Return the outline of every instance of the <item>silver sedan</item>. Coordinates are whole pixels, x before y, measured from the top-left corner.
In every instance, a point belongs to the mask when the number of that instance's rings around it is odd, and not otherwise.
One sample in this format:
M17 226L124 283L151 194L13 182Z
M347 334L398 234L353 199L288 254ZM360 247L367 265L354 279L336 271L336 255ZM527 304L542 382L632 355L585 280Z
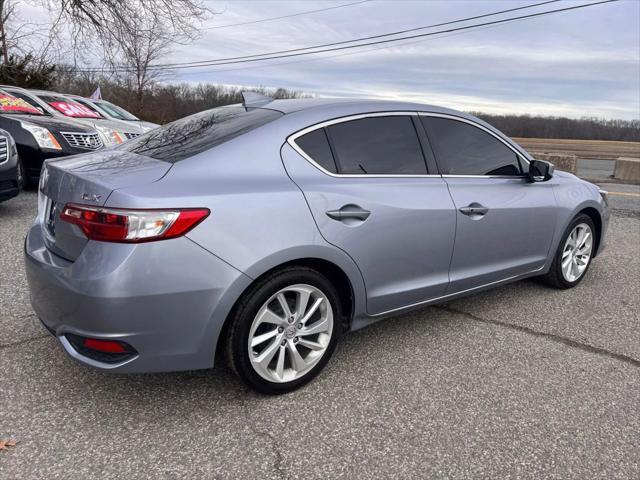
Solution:
M534 158L502 133L471 115L439 107L410 103L319 99L281 100L247 96L245 103L201 112L147 133L114 149L45 162L39 188L39 214L26 239L25 260L34 311L71 357L92 367L115 372L149 372L210 368L223 355L245 383L262 392L283 393L304 385L320 372L330 358L340 335L393 315L533 276L564 290L582 281L594 257L602 250L609 216L606 194L597 187Z

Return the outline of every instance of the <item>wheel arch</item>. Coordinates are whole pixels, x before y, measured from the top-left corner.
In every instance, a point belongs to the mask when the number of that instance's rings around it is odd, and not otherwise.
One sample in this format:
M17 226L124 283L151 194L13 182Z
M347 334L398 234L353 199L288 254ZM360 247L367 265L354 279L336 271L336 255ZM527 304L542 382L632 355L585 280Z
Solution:
M595 242L593 258L597 256L599 252L601 239L602 235L603 221L600 212L596 208L592 207L586 207L579 211L573 218L580 214L585 214L591 219L594 224L596 232L595 233Z
M349 330L352 322L359 312L365 310L366 297L363 279L358 268L349 257L341 258L347 254L337 254L333 252L329 256L325 250L322 255L306 255L277 261L273 258L266 259L245 272L252 280L238 296L223 323L216 342L215 360L221 359L225 349L225 344L230 324L239 303L249 289L259 281L275 272L290 267L297 266L310 268L326 276L336 287L341 304L343 315L342 322L344 331Z

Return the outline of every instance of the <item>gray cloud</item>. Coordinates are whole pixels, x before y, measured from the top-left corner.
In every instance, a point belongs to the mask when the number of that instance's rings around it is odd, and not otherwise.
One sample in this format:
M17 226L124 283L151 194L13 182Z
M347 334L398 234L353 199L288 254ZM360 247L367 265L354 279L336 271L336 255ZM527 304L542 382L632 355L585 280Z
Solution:
M233 85L295 88L323 96L370 96L421 101L468 110L556 115L640 118L640 0L624 0L614 3L476 30L392 44L385 48L373 47L361 52L347 51L259 63L177 70L165 81L209 82ZM193 61L253 54L332 42L447 21L530 4L537 0L451 1L391 1L378 0L308 15L235 27L205 30L198 41L188 46L177 46L163 63ZM342 4L349 0L323 1L262 1L210 1L207 6L221 13L210 18L204 28L277 16ZM586 3L591 0L568 0L511 14L516 15ZM48 15L33 5L22 3L23 17L47 19Z
M178 71L171 80L294 88L324 96L371 96L428 101L466 110L628 118L640 118L640 2L631 0L477 30L402 43L357 54L348 51L295 59ZM231 28L208 30L196 44L174 51L172 61L201 60L301 47L456 19L531 3L517 1L394 1L376 1L316 14ZM320 8L341 2L211 2L212 8L226 11L208 21L208 26L222 25ZM584 3L568 1L542 7L518 14Z

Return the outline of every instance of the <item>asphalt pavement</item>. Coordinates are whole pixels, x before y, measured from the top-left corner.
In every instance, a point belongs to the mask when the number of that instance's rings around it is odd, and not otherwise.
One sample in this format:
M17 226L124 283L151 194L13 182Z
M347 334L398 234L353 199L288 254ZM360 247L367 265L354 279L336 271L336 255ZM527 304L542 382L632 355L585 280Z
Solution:
M596 259L582 284L569 291L558 291L529 280L388 320L345 336L325 371L309 386L285 396L269 397L250 392L226 369L165 374L123 376L99 372L74 363L40 325L29 306L21 256L23 237L36 209L35 193L29 192L0 206L0 439L15 439L19 444L0 453L0 479L175 478L264 479L385 478L477 478L640 479L640 192L637 186L602 185L613 192L635 195L611 195L612 217L606 251Z

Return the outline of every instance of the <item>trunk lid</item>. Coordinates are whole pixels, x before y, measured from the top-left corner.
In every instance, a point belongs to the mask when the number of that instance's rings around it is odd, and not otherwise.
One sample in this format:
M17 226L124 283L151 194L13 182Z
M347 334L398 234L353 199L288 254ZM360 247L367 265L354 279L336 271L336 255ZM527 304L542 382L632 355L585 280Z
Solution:
M43 166L39 191L39 214L46 245L55 254L73 262L81 253L88 240L79 228L60 219L60 214L66 203L73 203L94 206L103 206L114 190L151 183L161 179L171 168L172 164L117 149L47 161Z

